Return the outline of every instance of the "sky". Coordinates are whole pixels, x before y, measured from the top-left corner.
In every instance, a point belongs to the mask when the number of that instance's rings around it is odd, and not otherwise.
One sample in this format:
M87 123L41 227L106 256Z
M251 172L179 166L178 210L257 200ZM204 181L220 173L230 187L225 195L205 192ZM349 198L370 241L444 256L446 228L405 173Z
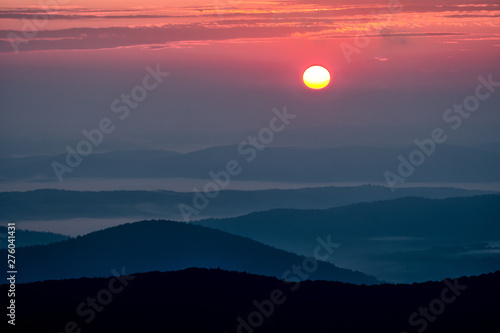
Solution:
M269 123L273 108L286 108L298 118L272 143L276 145L317 147L322 146L411 144L414 139L424 137L435 127L443 126L443 113L455 103L461 103L478 85L478 76L500 78L500 4L496 1L325 1L321 0L257 1L224 0L206 1L139 1L3 0L0 7L0 157L63 153L67 145L82 139L82 130L96 129L103 118L113 119L116 128L98 148L102 151L121 149L166 149L186 151L217 145L237 144ZM450 143L465 145L500 143L499 89L467 120L467 124L450 139ZM121 121L111 107L114 101L143 83L148 67L170 73ZM320 91L309 90L302 82L302 73L308 66L324 65L332 75L331 85Z

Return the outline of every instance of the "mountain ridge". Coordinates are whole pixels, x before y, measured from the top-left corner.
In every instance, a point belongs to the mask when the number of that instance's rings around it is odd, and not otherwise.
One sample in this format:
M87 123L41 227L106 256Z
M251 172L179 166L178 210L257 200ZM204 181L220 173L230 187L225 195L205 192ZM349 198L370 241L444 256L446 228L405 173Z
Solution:
M457 332L469 332L496 333L500 327L498 316L500 291L497 287L500 280L500 272L453 280L406 285L391 285L361 286L337 282L317 281L286 282L275 278L225 270L192 268L174 272L151 272L129 275L121 279L116 277L90 278L37 282L19 285L16 298L23 306L18 309L19 320L15 325L24 331L40 331L61 332L70 322L83 330L98 333L144 331L197 332L260 332L264 333L287 332L295 333L314 332L359 333L368 331L376 333L399 332L406 330L412 332L425 326L428 333ZM422 321L425 317L418 309L430 309L431 320ZM437 313L435 303L444 303L444 308ZM0 285L0 291L6 293L8 285ZM443 294L448 297L446 304L441 299ZM89 300L94 300L95 308L90 305Z
M0 192L0 218L4 219L27 220L34 220L80 218L114 217L184 219L179 209L180 204L193 205L194 193L186 192L158 191L74 191L46 189L22 192ZM433 198L442 198L458 196L470 196L495 192L449 188L427 188L423 187L403 188L393 191L386 187L375 185L361 185L363 186L339 187L330 186L326 187L279 190L260 190L248 191L224 190L219 192L218 196L210 200L210 204L197 215L193 215L192 218L237 216L256 211L263 211L278 208L323 209L355 203L412 196L417 196Z
M94 177L121 178L207 178L210 171L224 170L227 162L235 159L246 169L237 178L241 180L304 182L385 182L383 174L387 171L396 172L399 164L398 156L407 156L416 146L398 147L376 147L360 146L311 149L288 147L269 147L259 153L259 157L251 162L247 161L247 156L239 154L237 146L221 146L208 148L187 153L179 153L157 150L123 151L95 154L85 157L82 163L70 174L64 174L65 179ZM439 153L426 160L407 181L412 182L483 182L500 181L500 177L495 171L500 169L500 152L471 147L444 145L438 147ZM57 179L51 164L54 160L65 165L66 153L61 155L14 159L4 158L0 170L0 179ZM307 160L307 164L299 163Z
M439 279L444 276L469 275L490 271L498 266L500 235L500 194L459 197L441 199L405 198L354 204L322 210L277 209L263 212L256 212L233 218L208 219L190 222L238 235L249 237L265 244L303 255L311 255L312 238L318 234L331 235L332 241L341 245L332 255L330 259L340 266L363 271L387 281L415 282L430 279Z
M246 271L264 275L281 277L295 266L305 265L306 258L262 244L248 238L233 235L213 229L171 221L152 220L125 224L98 231L69 240L44 246L35 246L17 249L16 257L22 265L22 274L19 278L19 282L25 282L41 280L83 277L105 276L114 267L125 267L133 273L155 270L176 270L192 267L219 267L230 270ZM376 279L359 272L344 269L320 260L315 260L317 279L329 279L359 283L379 283Z

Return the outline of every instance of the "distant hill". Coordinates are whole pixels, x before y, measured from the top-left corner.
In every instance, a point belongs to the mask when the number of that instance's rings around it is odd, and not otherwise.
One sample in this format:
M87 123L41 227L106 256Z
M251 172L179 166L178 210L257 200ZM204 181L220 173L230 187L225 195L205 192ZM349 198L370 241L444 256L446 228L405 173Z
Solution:
M396 173L399 164L398 155L407 157L417 146L380 148L359 146L315 149L287 148L269 147L259 153L257 159L247 162L249 155L239 154L237 146L225 146L205 149L183 154L167 151L155 150L147 151L124 151L96 154L85 157L83 162L70 174L65 175L66 179L71 178L101 177L106 178L193 178L206 179L210 171L217 172L225 169L228 161L237 160L244 170L238 177L239 180L248 180L298 182L384 182L383 172L388 171ZM408 182L483 182L500 181L500 152L471 147L440 145L432 156L428 158L408 180ZM66 154L54 156L37 156L21 158L0 158L0 179L12 180L21 179L56 179L51 163L55 161L65 164Z
M279 332L296 333L312 332L359 333L416 332L420 330L429 333L462 333L469 332L496 333L500 331L500 287L500 272L469 278L463 277L456 281L403 285L360 286L335 282L318 281L314 282L288 283L273 278L219 270L188 269L176 272L137 274L121 283L114 278L102 278L39 282L19 285L16 293L17 315L16 329L25 332L63 332L66 327L76 327L84 332L102 333L117 332L140 332L273 333ZM7 294L7 285L0 288L1 295ZM110 292L110 285L117 290L116 295ZM6 320L2 320L0 327L7 326ZM94 307L88 302L94 298ZM271 303L272 298L278 303ZM100 298L105 304L99 303Z
M54 233L46 232L40 232L23 230L17 229L15 233L16 237L16 242L15 240L16 247L23 247L37 245L44 245L53 243L69 239L69 236ZM6 249L8 244L7 239L7 233L8 229L4 226L0 226L0 249Z
M156 270L169 271L191 267L214 268L219 267L226 270L245 271L263 275L280 277L295 265L302 265L303 257L267 246L250 239L203 227L168 221L145 221L119 226L91 233L82 237L44 246L36 246L17 249L16 259L19 263L19 270L23 273L18 275L19 282L25 282L41 280L86 277L107 276L111 269L125 267L130 273L144 272ZM343 269L326 262L318 262L318 267L314 279L372 284L379 283L376 279L359 272ZM1 250L0 255L5 255L6 250Z
M480 195L482 196L449 198L440 200L419 198L402 198L393 200L354 204L325 210L305 210L283 209L252 213L244 216L226 219L209 219L192 223L205 226L254 239L265 244L304 255L311 255L316 237L330 235L332 240L341 245L330 258L336 264L369 273L383 280L403 282L410 282L442 279L446 276L460 276L466 274L479 274L496 270L500 259L500 195Z
M37 190L26 192L0 192L0 219L33 220L53 220L77 218L116 218L121 217L141 219L149 219L154 218L184 220L179 209L180 204L192 205L194 193L186 193L167 191L113 191L87 192L56 190ZM242 215L257 211L262 211L280 208L313 209L323 209L355 203L394 199L411 196L437 199L450 197L469 196L489 193L485 191L469 190L451 188L431 187L401 188L393 192L389 188L381 186L367 185L363 186L306 188L300 189L277 190L237 191L221 191L217 197L210 200L210 204L197 215L193 214L189 219L197 219L205 217L228 217Z

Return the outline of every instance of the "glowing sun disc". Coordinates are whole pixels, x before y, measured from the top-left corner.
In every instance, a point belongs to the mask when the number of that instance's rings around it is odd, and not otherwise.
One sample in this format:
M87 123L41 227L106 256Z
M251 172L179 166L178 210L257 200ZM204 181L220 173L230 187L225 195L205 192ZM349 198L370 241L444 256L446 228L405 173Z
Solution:
M325 68L319 65L315 65L310 67L304 72L303 77L304 84L308 87L312 89L322 89L326 87L330 83L331 77L329 71Z

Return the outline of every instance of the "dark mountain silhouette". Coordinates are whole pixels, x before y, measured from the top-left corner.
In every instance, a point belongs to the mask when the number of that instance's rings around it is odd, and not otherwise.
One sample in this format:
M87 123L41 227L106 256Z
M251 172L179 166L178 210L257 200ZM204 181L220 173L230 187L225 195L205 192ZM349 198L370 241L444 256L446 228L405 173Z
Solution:
M301 266L305 258L300 256L267 246L250 239L203 227L170 221L145 221L119 226L91 233L82 237L44 246L36 246L18 249L16 253L19 269L23 273L18 275L19 283L39 280L107 276L112 268L126 267L130 273L145 272L155 270L176 270L192 267L202 267L209 268L218 267L229 270L245 271L263 275L281 277L295 265ZM378 283L376 279L359 272L339 268L330 263L318 261L318 266L314 276L318 279L356 283ZM5 254L6 250L2 250L0 253Z
M193 205L194 193L187 193L167 191L114 191L86 192L55 190L38 190L25 192L0 192L0 219L33 220L52 220L76 218L114 218L121 217L145 219L156 218L163 218L182 220L183 217L179 209L179 204ZM322 209L362 202L368 202L378 200L386 200L411 196L431 198L441 198L461 196L468 196L489 193L485 191L467 190L452 188L402 188L393 192L389 187L366 185L349 187L326 187L280 190L234 191L221 191L218 196L210 200L210 204L197 215L193 214L190 218L195 219L202 217L224 217L237 216L254 212L282 208L311 209Z
M92 177L117 178L208 178L209 171L217 172L225 169L228 161L236 160L244 167L244 171L238 176L239 180L281 181L292 182L384 182L383 172L388 171L397 173L399 162L398 155L407 157L417 146L376 148L357 146L316 149L284 148L269 147L259 153L257 158L250 163L246 160L249 156L238 152L238 146L223 146L210 148L183 154L160 150L144 151L122 151L90 155L70 174L65 175L66 179ZM500 152L469 147L441 145L435 149L439 152L434 154L406 181L411 182L481 182L500 181ZM22 158L0 158L0 178L7 179L56 179L51 163L55 161L65 164L66 154L54 156L38 156Z
M251 238L268 245L304 255L311 255L314 249L313 245L318 235L331 235L331 240L342 245L329 258L340 266L367 272L383 280L405 282L424 281L434 279L438 280L448 276L459 276L469 273L479 274L497 270L500 257L500 250L496 244L500 239L500 195L485 195L465 198L450 198L439 200L419 198L405 198L367 203L361 203L324 210L304 210L284 209L253 213L244 216L226 219L209 219L192 223L218 229L234 234Z
M392 285L362 286L324 281L289 283L273 278L214 269L187 269L182 271L161 273L153 272L120 278L102 278L39 282L19 285L16 293L17 313L16 329L25 332L69 332L76 332L78 328L83 332L103 333L116 332L135 332L280 333L328 332L345 333L385 333L389 332L464 333L469 332L496 333L500 331L500 301L500 272L474 277L463 277L457 280L407 285ZM0 294L7 294L7 285L1 285ZM2 320L1 327L7 326L6 320Z
M46 232L41 232L24 230L16 229L15 233L16 237L15 243L16 247L23 247L37 245L45 245L69 239L69 236L54 233ZM0 248L6 249L8 244L7 239L8 234L7 233L8 229L4 226L0 226Z

